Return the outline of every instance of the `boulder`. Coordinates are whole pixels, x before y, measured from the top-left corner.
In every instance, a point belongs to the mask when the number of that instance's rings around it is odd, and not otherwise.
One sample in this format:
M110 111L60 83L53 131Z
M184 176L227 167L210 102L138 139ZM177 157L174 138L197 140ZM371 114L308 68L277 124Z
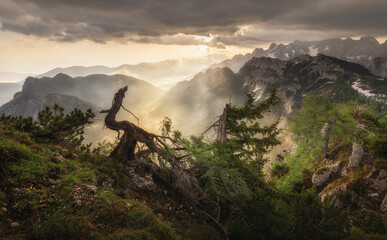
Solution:
M347 168L354 167L358 166L362 159L363 159L364 155L364 151L360 145L356 143L353 143L352 148L352 153L350 157L349 163L347 167Z
M87 185L86 188L90 193L95 194L97 193L97 186L95 185Z
M21 225L17 222L12 222L11 225L12 228L15 228L20 226Z
M336 163L328 165L324 167L319 169L313 174L312 179L312 183L316 185L318 187L323 186L329 179L331 175L337 173L340 169L340 163L342 162L336 162Z

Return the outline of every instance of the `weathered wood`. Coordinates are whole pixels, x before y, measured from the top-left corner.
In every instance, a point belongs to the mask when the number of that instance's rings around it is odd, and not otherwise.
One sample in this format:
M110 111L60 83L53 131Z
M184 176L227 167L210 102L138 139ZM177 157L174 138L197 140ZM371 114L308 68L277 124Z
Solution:
M226 105L221 116L219 118L218 124L219 123L217 131L217 141L221 143L222 144L224 144L227 138L227 125L226 127L227 121L227 113L230 107L229 104L226 104Z
M154 137L157 135L152 134L137 126L128 121L117 121L116 116L121 107L122 107L123 99L127 90L127 86L120 89L115 95L112 103L112 107L108 111L108 113L105 118L105 123L106 127L112 130L118 131L122 130L124 133L119 143L116 148L112 151L111 156L116 158L122 161L129 161L135 159L135 152L137 143L142 143L146 145L152 152L158 152L158 149L154 141Z
M334 118L331 120L327 122L327 125L324 132L324 139L323 152L324 158L327 158L328 156L328 146L331 132L331 128L333 127L337 120L344 122L344 120L340 118L337 112L334 113Z
M180 165L179 160L185 156L177 158L169 149L180 150L187 150L178 146L175 148L170 148L165 141L168 140L175 145L174 140L167 136L161 136L150 133L128 121L117 121L116 116L122 105L127 87L120 89L115 95L113 100L111 109L103 111L108 113L105 118L105 124L107 128L117 131L125 131L119 143L115 149L111 152L111 156L121 161L126 162L127 166L132 167L141 163L149 168L153 178L172 188L176 193L181 194L184 198L186 203L193 206L197 204L204 195L204 192L201 188L196 178L191 175ZM166 167L162 172L160 167L147 157L151 153L156 153L160 164L165 166L165 161L168 161L172 169ZM138 143L143 144L148 148L142 148L136 152ZM168 152L167 157L162 153Z

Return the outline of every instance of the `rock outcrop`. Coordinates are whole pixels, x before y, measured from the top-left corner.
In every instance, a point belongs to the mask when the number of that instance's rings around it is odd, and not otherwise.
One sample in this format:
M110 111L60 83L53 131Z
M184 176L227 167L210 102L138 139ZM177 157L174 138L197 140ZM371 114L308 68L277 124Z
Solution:
M330 177L336 173L340 170L340 166L341 162L335 162L337 163L330 164L320 169L319 169L313 174L312 179L312 183L316 185L318 187L320 187L326 184L330 178Z
M354 143L352 145L352 153L350 158L349 161L347 168L354 167L358 166L360 162L361 162L364 157L364 151L360 144Z

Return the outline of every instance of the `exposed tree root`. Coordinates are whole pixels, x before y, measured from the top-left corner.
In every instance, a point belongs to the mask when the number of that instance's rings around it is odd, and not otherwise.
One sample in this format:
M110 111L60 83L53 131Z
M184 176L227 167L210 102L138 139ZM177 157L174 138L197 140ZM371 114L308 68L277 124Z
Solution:
M128 87L120 88L115 95L112 103L112 107L108 110L101 111L101 113L107 113L105 120L106 127L117 132L124 131L119 143L115 149L110 153L111 157L115 158L127 164L128 167L134 169L139 165L144 165L148 172L156 182L170 187L177 193L181 195L187 204L194 205L198 203L203 196L204 192L199 185L196 179L180 166L180 161L181 157L176 157L171 151L166 141L170 141L172 144L176 144L174 140L167 136L162 136L150 133L128 121L117 121L116 116L122 106L123 100ZM151 161L149 157L151 153L155 153L160 164L158 165ZM184 150L184 148L178 147L174 149L179 149ZM170 168L166 166L169 163Z

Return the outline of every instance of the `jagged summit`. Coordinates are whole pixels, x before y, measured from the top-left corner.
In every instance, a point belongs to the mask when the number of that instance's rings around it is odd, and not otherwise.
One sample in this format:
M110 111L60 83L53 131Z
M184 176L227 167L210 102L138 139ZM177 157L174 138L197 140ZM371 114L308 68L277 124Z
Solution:
M305 41L294 41L288 44L271 44L269 48L265 50L261 48L257 48L251 53L244 55L237 55L232 58L211 66L212 67L222 67L226 66L230 68L235 72L238 72L241 67L249 60L253 57L266 57L277 58L281 60L290 60L299 56L307 54L311 56L316 56L320 54L337 58L347 61L360 64L365 67L370 68L373 74L378 75L385 76L385 64L375 66L374 59L378 57L383 57L387 56L387 43L380 44L375 38L367 36L369 37L363 37L358 40L356 40L349 38L343 40L341 39L328 39L320 41L311 42Z

